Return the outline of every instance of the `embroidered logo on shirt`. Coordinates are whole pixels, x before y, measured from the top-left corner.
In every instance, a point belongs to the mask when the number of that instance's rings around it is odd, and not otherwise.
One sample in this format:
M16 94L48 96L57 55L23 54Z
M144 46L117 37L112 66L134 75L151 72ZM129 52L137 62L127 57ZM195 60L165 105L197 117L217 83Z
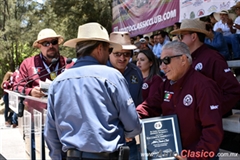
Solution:
M228 69L224 69L225 74L226 73L231 71L229 67Z
M174 93L173 92L165 91L164 100L165 101L169 102L171 99Z
M218 105L210 105L210 109L213 110L218 109Z
M159 122L157 122L154 124L154 128L157 129L161 129L162 128L162 124L159 120Z
M191 105L193 101L193 97L189 94L187 94L184 98L183 100L183 104L186 106L190 106Z
M137 76L133 75L131 77L131 83L138 83L138 81Z
M131 98L127 100L127 104L128 106L132 104L133 103L133 99Z
M198 63L197 65L196 63L195 70L198 71L202 70L203 66L203 64L202 63Z
M144 90L148 88L148 84L147 83L143 83L142 88L143 90L144 88Z
M35 74L39 73L42 67L32 67L33 69L33 73Z

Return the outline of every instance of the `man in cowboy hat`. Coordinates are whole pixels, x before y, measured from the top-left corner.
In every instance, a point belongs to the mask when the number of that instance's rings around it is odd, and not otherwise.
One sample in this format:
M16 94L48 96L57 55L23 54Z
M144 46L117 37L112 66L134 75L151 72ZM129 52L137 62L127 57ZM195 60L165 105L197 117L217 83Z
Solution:
M45 28L39 32L37 39L33 44L33 47L38 48L41 52L37 55L24 59L19 68L19 72L17 72L16 78L14 82L14 90L22 94L28 95L39 98L46 95L41 89L39 85L40 81L45 81L46 79L53 80L58 75L63 72L66 65L66 58L60 55L59 50L59 46L64 40L62 36L57 34L54 30L49 28ZM37 101L29 99L25 99L23 107L25 107L33 115L33 108L41 111L47 108L47 106L45 103L41 103ZM31 134L32 139L31 140L31 150L35 150L35 145L34 131ZM18 116L22 116L23 112L19 108ZM32 154L33 157L36 154ZM34 130L34 128L31 129Z
M232 59L236 59L234 60L240 59L240 46L239 42L236 37L234 33L237 31L233 28L234 26L232 25L236 25L233 22L234 14L229 13L227 10L222 10L221 12L217 12L213 14L215 18L218 22L215 23L213 29L213 31L219 32L223 34L224 38L227 43L232 49Z
M181 41L188 45L191 54L193 59L192 66L194 69L202 73L206 76L212 79L217 83L220 88L222 92L221 96L222 102L222 115L229 115L232 109L240 99L240 85L229 68L224 58L217 51L210 49L205 43L204 45L204 40L206 36L212 39L212 35L205 28L205 23L196 19L188 19L184 20L183 19L180 29L175 30L170 33L173 34L178 34Z
M218 151L223 135L222 123L220 110L221 104L220 90L214 81L208 78L202 74L196 71L191 67L192 59L188 46L182 42L175 41L167 43L163 47L160 62L160 67L165 73L167 78L163 83L159 84L158 92L154 96L150 97L140 105L137 106L137 110L139 114L140 118L145 118L156 117L162 114L164 116L177 115L182 145L182 150L177 158L180 159L187 157L187 159L197 159L206 160L215 155ZM159 152L158 156L162 156L163 159L171 158L160 154L163 152ZM201 152L207 153L203 155L198 154ZM167 154L167 156L174 156L171 154ZM179 152L175 150L172 152ZM187 152L192 154L186 154ZM197 153L199 157L196 157ZM158 158L157 156L152 158ZM150 153L154 150L150 151Z
M113 42L118 43L122 45L122 49L120 50L114 50L114 51L110 53L109 58L108 65L112 67L113 67L121 72L127 81L129 86L129 90L136 106L142 102L142 98L141 89L143 81L142 74L138 67L135 65L131 63L129 63L130 59L133 54L133 49L134 51L137 47L136 46L131 44L130 40L130 36L128 32L112 32L110 35L110 40Z
M81 160L88 159L105 159L118 160L119 148L125 144L125 139L131 138L141 133L141 123L136 112L134 103L129 92L127 82L120 72L106 65L109 55L109 48L113 48L113 51L122 49L121 45L110 41L107 30L101 25L97 23L88 23L80 26L79 25L77 38L69 40L63 44L66 46L71 47L76 49L76 54L78 59L73 66L54 80L49 90L47 119L44 134L50 153L51 159L62 159L61 152L67 153L67 159L77 159Z
M133 49L134 51L137 47L136 46L131 44L130 36L128 32L112 32L110 35L110 41L118 43L122 45L122 49L120 50L114 50L111 54L110 52L109 58L108 65L120 71L127 81L128 82L129 90L134 102L135 106L139 105L142 101L142 89L143 79L142 74L139 68L134 64L129 62L130 59L133 54ZM130 160L133 160L138 159L139 155L137 154L139 153L137 147L134 137L132 141L127 143L127 144L130 148Z
M47 79L45 78L52 80L64 70L57 70L60 68L64 67L66 64L66 58L60 55L59 50L59 46L63 41L64 40L62 36L61 35L57 35L55 31L49 28L45 28L39 32L37 39L33 44L33 47L37 48L41 51L38 55L25 59L21 64L19 70L19 74L15 77L17 77L14 83L15 89L16 89L21 93L22 93L36 97L41 97L45 95L40 89L39 84L39 80L44 81ZM53 63L51 62L54 61Z

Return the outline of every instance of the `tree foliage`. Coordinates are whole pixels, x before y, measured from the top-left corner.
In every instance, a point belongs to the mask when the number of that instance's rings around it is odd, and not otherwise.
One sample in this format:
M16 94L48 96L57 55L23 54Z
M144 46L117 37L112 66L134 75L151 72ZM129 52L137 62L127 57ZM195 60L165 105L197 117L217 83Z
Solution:
M0 0L0 45L0 73L1 81L6 71L14 71L17 65L18 67L24 58L39 54L39 50L32 47L33 42L37 39L38 32L45 28L51 28L61 35L67 40L77 37L78 26L88 22L97 22L106 27L109 32L111 32L111 23L112 19L111 10L111 0L45 0L43 4L36 1L28 0ZM61 54L68 57L75 57L75 50L65 47L60 47Z

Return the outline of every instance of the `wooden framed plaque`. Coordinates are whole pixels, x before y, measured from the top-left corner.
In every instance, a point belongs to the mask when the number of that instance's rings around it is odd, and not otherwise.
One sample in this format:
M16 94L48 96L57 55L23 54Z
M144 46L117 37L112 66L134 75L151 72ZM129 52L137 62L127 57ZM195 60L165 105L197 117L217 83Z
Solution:
M142 160L173 160L175 159L174 155L176 154L180 154L182 149L177 117L176 115L172 115L168 116L164 116L151 118L142 119L142 132L140 135L141 157Z

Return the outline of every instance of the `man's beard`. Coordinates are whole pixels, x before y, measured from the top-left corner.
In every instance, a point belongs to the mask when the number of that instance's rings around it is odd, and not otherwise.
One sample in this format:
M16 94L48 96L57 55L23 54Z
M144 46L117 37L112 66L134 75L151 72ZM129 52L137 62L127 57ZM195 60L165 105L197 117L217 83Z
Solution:
M54 48L50 48L47 52L46 57L50 59L54 58L58 58L60 54L59 55L59 51L58 51ZM52 51L50 54L49 51Z

